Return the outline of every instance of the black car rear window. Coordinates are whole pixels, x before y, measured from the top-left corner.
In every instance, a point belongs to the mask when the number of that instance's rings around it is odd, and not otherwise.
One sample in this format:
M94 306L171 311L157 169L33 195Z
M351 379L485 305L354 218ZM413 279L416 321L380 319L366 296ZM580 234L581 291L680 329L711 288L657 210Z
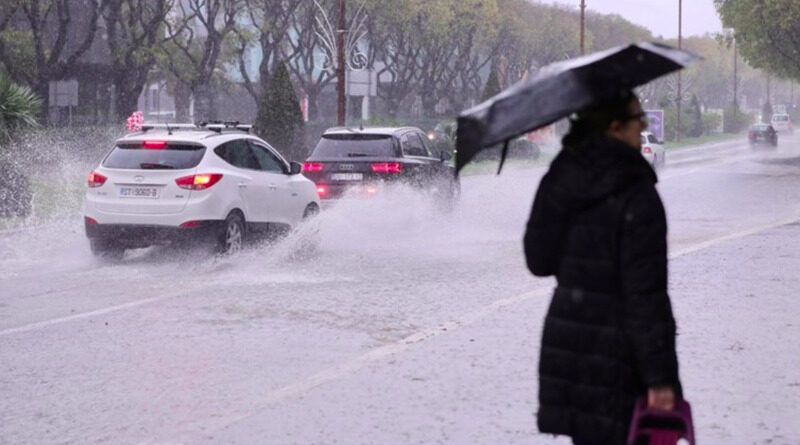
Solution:
M330 135L323 135L312 153L311 157L320 158L346 158L369 157L396 157L396 151L393 137L389 135L340 134L334 134Z
M140 143L118 144L106 158L103 163L103 167L125 169L187 169L196 167L202 159L206 148L202 146L183 144L169 144L162 148L146 148Z

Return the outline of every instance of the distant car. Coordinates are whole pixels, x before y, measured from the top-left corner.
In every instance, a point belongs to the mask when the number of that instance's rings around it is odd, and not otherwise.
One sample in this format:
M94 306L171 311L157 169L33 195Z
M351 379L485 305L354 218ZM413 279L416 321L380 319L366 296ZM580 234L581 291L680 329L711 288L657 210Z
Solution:
M756 124L751 126L748 132L748 139L751 147L760 144L766 144L776 148L778 144L778 136L776 131L771 124Z
M303 174L315 183L321 201L330 203L350 192L368 196L378 194L380 184L402 182L431 193L449 205L458 197L460 190L459 184L454 174L454 167L450 161L452 155L447 151L436 151L425 133L416 127L388 128L368 128L360 129L337 127L326 131L303 166Z
M793 133L793 129L790 117L788 114L774 114L771 119L771 123L776 132L780 132Z
M663 146L663 142L658 139L652 132L641 132L641 155L655 168L662 167L665 163L665 151Z
M92 252L99 256L121 257L126 249L182 241L195 242L208 241L222 254L239 250L250 232L284 231L319 211L319 199L313 183L301 174L301 164L288 162L269 144L244 130L222 126L153 128L145 124L142 131L121 138L102 161L89 175L83 209L86 233Z

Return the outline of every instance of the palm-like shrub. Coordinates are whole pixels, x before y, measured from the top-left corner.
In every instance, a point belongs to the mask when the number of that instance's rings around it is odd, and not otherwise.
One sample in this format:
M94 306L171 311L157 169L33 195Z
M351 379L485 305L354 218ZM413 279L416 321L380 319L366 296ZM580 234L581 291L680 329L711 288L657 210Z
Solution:
M36 119L42 104L41 99L37 97L31 89L14 83L4 74L0 71L0 143L4 144L10 142L14 133L20 129L27 127L33 127L38 125Z
M36 118L42 104L41 100L28 88L13 83L7 76L0 72L0 147L10 145L15 133L24 128L38 126ZM29 179L23 172L15 156L0 150L0 169L3 173L0 177L0 218L13 216L25 217L31 214L32 193Z

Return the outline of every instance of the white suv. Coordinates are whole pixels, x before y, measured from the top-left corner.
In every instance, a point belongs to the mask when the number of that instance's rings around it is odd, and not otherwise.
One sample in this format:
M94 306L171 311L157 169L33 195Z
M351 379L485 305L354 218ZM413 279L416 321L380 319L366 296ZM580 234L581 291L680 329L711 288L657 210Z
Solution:
M192 242L209 241L222 253L238 251L250 231L286 231L319 210L319 198L314 184L300 174L301 164L287 162L278 152L263 140L248 134L249 127L203 126L171 126L167 128L145 125L142 132L131 134L119 140L97 168L89 174L83 209L86 233L93 252L98 256L121 257L125 249L182 241Z
M788 114L774 114L771 119L771 123L774 129L778 132L782 132L793 133L793 129L790 117Z

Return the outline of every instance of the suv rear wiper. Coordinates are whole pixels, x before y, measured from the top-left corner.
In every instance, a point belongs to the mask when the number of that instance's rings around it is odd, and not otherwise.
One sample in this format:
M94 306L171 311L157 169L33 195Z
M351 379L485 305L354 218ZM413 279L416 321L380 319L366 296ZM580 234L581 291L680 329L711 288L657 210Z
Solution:
M348 153L347 156L350 157L367 157L370 155L363 153Z
M140 163L140 168L143 169L174 169L177 168L173 166L168 164L152 163Z

